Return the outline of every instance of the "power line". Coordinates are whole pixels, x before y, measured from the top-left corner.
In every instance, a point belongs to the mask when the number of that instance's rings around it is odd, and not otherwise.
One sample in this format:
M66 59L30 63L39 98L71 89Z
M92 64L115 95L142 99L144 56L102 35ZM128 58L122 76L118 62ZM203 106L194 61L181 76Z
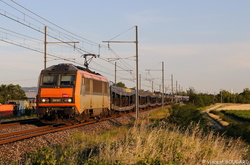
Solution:
M134 28L134 26L128 29L123 32L122 32L109 40L107 41L110 41L118 37L119 36L120 36L125 33Z
M10 19L25 26L34 30L40 33L44 33L43 32L40 27L37 26L29 22L24 19L20 18L19 17L9 13L6 11L2 10L3 12L4 13L0 13L2 15L9 19ZM1 1L16 10L24 15L28 16L28 17L37 22L38 22L44 26L46 24L44 24L36 19L28 15L21 11L10 5L5 2ZM27 10L33 14L44 20L45 20L50 23L70 33L72 33L68 31L49 21L43 18L31 11L25 8ZM74 47L86 53L90 53L90 51L83 50L82 48L76 47ZM48 36L59 41L63 41L58 38L48 34ZM92 42L88 44L94 43L92 41L88 40L88 41ZM61 32L58 32L66 35L68 35ZM69 45L72 47L73 47L72 45L68 44ZM81 37L77 35L78 37L83 38ZM95 43L96 44L99 46L99 44ZM82 38L86 40L88 39ZM23 5L22 7L24 8ZM49 28L52 29L54 28ZM19 6L21 6L20 4ZM84 40L83 42L85 42Z
M13 33L17 35L21 36L35 40L41 42L45 42L41 40L33 37L29 36L19 33L12 31L2 27L0 27L0 29ZM5 33L4 31L3 33ZM6 32L6 34L7 34L7 33Z
M43 30L41 30L42 28L36 25L31 23L24 19L20 18L17 16L9 13L9 12L2 10L0 11L2 11L1 15L20 24L21 24L36 31L43 34ZM61 27L47 20L28 9L24 7L16 2L12 0L11 0L12 2L26 10L43 20L46 21L60 29L70 34L80 38L84 40L83 42L96 46L100 47L100 45L96 43L84 38L77 35L73 33L68 31ZM32 51L35 51L39 53L44 53L42 50L31 47L26 45L11 41L5 40L7 39L2 39L2 41L11 44L28 49ZM30 16L18 9L5 2L2 1L2 2L19 12L23 14L25 18L26 17L32 19L32 20L37 22L40 24L45 25L44 23ZM62 41L60 38L63 37L67 38L72 37L62 32L58 31L59 36L59 38L52 35L51 34L47 35L52 38L57 40ZM57 58L62 60L69 61L75 63L79 63L75 61L69 60L52 54L48 54L49 56ZM89 53L89 51L87 51L81 48L77 47L75 47L75 51L76 50L80 53L84 52ZM28 36L15 32L12 34L18 34L21 36L28 38L31 38ZM119 36L133 28L133 27L112 38L113 39ZM127 67L134 68L130 66L130 65L123 61L124 65L125 65L129 66ZM49 27L51 30L56 32L57 30L51 27ZM119 57L113 50L112 49L113 53L114 53ZM73 47L71 44L67 44L72 47ZM111 75L113 74L105 73ZM81 66L83 64L81 63L80 63Z
M2 41L13 45L27 49L33 51L40 53L45 53L41 50L40 50L33 48L23 45L9 41L3 40L5 39L0 39ZM58 59L71 62L76 63L76 62L65 58L59 57L59 56L48 53L46 54L52 57L54 57Z
M3 0L0 1L5 4L15 10L23 14L23 15L28 17L34 20L39 23L43 24L44 26L44 24L36 19L35 19L28 15L16 8L9 4Z
M25 19L20 18L17 16L11 14L6 11L2 12L4 13L0 13L1 15L5 16L5 17L17 22L36 31L40 33L44 33L43 32L40 27L37 27L31 23L26 21ZM12 0L12 2L33 14L43 20L48 22L53 25L71 34L85 40L84 42L88 41L89 43L87 44L93 44L96 46L97 46L97 44L99 49L100 45L87 39L77 35L71 32L70 32L63 28L55 24L40 16L28 9L23 6ZM32 17L21 11L15 7L14 7L6 2L2 1L4 3L10 7L23 14L23 15L28 17L43 25L44 26L45 24L38 20ZM90 53L91 51L83 49L74 45L74 50L75 49L80 53L82 54L83 52L86 53ZM72 37L62 32L58 31L59 34L63 34L67 38ZM54 39L61 41L60 39L49 34L48 36ZM51 30L56 31L56 30L50 27L49 27ZM72 47L73 47L73 45L69 44L68 45Z
M101 59L113 65L115 65L109 61L105 59L100 57L100 59ZM125 71L129 71L128 70L129 69L123 68L120 66L116 66L119 68ZM135 79L135 75L131 75L134 77ZM131 72L129 72L129 73L130 73Z
M30 24L28 25L22 22L20 22L20 21L10 17L11 16L5 15L7 14L0 13L0 15L2 15L14 21L23 25L36 31L43 34L44 32L39 29L33 28L35 27L30 26ZM80 48L76 47L74 48L78 50L78 51L82 51L86 53L90 53L89 52ZM48 36L59 41L63 42L63 41L53 36L49 35ZM65 43L67 44L73 47L75 47L71 45L71 44Z
M67 30L61 27L46 19L33 12L25 7L21 5L13 0L11 0L12 2L24 9L38 17L43 20L51 24L64 31L66 31L66 32L71 34L72 35L76 36L82 39L94 44L99 45L98 43L92 41L82 37Z
M14 15L11 14L6 11L5 11L1 9L0 10L4 12L5 13L0 13L0 15L1 15L9 19L21 24L38 32L43 33L42 31L31 26L29 26L33 24L29 23L29 25L26 24L20 21L21 19L19 17L15 16L15 17L19 19L15 19L9 16L10 15L14 17ZM24 22L26 22L25 20Z
M110 48L110 50L114 55L120 59L121 59L122 62L130 68L132 68L134 70L136 69L123 60L124 59L120 57L117 53L113 51L114 50Z
M2 41L16 46L28 49L39 53L41 53L43 52L37 49L26 46L19 44L9 41L3 40L5 39L0 39Z

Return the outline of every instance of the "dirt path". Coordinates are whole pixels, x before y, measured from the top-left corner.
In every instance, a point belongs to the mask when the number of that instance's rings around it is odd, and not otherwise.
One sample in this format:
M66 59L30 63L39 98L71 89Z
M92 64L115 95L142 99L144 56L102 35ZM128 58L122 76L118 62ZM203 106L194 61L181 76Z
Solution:
M207 109L201 113L208 113L212 110L219 108L221 105L222 107L222 104L218 104L220 105L217 105L208 109Z
M215 115L213 117L213 114L209 113L210 111L216 109L221 106L222 106L222 104L218 104L220 105L217 105L208 109L207 109L201 113L205 116L203 117L207 118L210 122L211 126L212 126L217 129L221 129L224 127L218 122L217 118L218 120L219 117Z

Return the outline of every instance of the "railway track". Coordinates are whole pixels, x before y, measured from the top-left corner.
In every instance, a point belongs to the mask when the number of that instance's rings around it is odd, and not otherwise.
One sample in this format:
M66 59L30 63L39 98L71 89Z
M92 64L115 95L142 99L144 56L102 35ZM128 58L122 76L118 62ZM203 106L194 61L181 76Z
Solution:
M10 133L0 134L0 145L14 142L30 138L43 135L46 134L51 133L68 129L76 128L78 127L87 125L102 121L113 119L115 118L133 114L135 114L135 112L130 112L132 113L118 114L114 115L114 116L97 120L93 120L86 122L78 124L72 125L62 125L57 124L53 125L44 126L32 129L23 130ZM13 124L17 125L19 123L10 123L8 124L2 124L5 125L13 125Z
M12 126L16 125L20 125L20 123L16 122L18 123L12 123L4 124L0 124L0 128Z
M26 130L18 131L10 133L2 134L0 136L0 144L4 144L16 141L21 140L32 137L37 136L42 133L46 131L49 131L55 129L53 125L52 126L48 126L40 127L34 129L30 129Z
M21 123L28 123L40 120L37 118L29 118L27 119L23 119L13 120L9 120L0 122L0 124L16 123L18 122Z
M4 121L0 122L0 128L3 127L14 126L15 125L28 124L33 123L40 122L38 118L29 118L31 119L26 119L16 120Z

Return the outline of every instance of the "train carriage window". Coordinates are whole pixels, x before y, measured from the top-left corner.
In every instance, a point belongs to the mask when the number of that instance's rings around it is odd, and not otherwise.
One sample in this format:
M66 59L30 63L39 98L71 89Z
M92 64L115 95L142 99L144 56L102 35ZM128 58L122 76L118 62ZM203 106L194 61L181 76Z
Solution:
M90 92L90 79L86 78L85 79L85 92Z
M108 83L106 82L104 82L104 93L107 94L108 92Z
M51 86L49 85L53 86L57 85L58 77L58 75L43 75L42 78L42 85L47 86Z
M81 90L81 94L83 95L85 91L85 80L82 76Z
M76 84L75 83L75 77L77 76L73 75L62 75L61 78L60 85L66 85L67 86Z
M94 80L93 81L93 92L96 93L102 93L102 81Z

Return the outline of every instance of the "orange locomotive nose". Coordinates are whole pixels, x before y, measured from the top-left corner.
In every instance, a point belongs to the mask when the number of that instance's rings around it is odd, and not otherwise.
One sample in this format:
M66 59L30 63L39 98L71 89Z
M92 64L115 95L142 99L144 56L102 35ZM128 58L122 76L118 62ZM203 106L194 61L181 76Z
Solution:
M41 88L40 94L40 98L41 98L38 102L39 106L74 106L73 92L73 88Z
M40 97L51 97L62 98L73 97L73 88L42 88L41 90Z

